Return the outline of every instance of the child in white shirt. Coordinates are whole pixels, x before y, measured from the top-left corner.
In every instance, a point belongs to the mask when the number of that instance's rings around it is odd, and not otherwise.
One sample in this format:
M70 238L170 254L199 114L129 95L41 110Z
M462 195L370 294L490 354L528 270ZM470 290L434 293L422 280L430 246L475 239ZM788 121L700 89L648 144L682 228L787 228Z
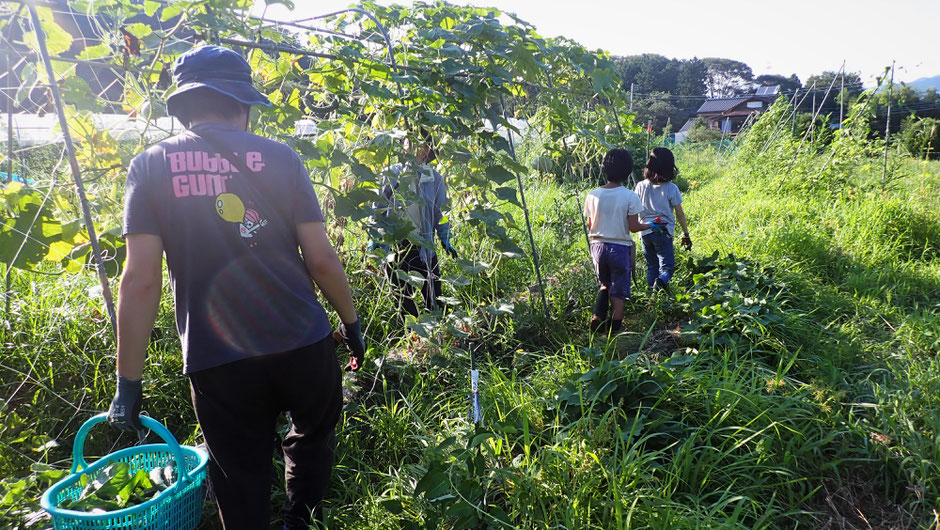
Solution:
M615 333L621 329L625 299L630 297L631 262L630 258L633 241L630 233L657 227L662 225L642 223L637 218L643 208L638 195L621 184L633 171L633 159L625 149L612 149L603 158L603 170L608 183L590 192L585 200L584 213L589 231L590 249L596 272L601 285L589 327L593 331L598 330L607 318L608 306L613 305L611 331Z

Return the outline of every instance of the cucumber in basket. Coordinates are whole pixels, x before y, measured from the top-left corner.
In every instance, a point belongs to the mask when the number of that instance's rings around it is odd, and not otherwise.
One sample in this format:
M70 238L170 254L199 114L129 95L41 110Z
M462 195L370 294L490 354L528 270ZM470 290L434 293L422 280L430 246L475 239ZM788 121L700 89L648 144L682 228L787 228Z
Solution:
M94 510L111 511L141 504L153 499L175 481L174 465L170 464L163 467L157 466L148 471L142 469L132 472L129 464L125 462L113 462L93 475L82 473L78 482L83 488L78 498L65 498L58 506L66 509L96 513Z
M86 462L83 452L85 438L93 425L107 421L107 413L102 413L88 420L79 429L73 447L73 462L70 474L46 490L39 503L51 515L54 529L83 530L192 530L199 524L205 499L207 453L200 448L180 445L169 431L159 422L146 416L140 416L143 426L158 434L166 443L148 444L125 448L109 454L90 464Z

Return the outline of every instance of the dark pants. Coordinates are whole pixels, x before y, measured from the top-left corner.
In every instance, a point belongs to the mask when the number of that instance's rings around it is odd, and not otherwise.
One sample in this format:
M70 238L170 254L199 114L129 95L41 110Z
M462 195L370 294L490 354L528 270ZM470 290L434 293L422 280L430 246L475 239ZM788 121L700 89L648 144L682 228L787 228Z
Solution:
M332 467L335 442L335 429L342 407L341 374L332 337L328 336L315 344L288 352L239 361L190 374L193 404L209 450L208 476L217 500L222 524L225 530L270 528L273 444L277 419L283 411L290 411L292 427L282 443L285 464L286 500L282 511L287 528L308 528L311 511L321 514L321 501L326 491Z
M396 273L396 268L406 273L416 273L422 276L425 280L422 285L421 291L424 298L426 308L430 311L437 308L437 299L441 292L440 270L437 256L432 252L427 263L420 258L420 247L409 244L401 244L396 250L397 255L395 265L387 265L386 272L391 281L400 290L399 303L401 308L405 313L418 317L418 308L413 299L415 288Z

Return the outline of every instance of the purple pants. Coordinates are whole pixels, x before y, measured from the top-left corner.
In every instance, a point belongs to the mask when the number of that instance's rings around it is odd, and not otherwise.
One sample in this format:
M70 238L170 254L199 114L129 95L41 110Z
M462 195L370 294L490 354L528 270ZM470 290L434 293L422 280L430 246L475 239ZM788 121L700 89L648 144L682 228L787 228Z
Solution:
M630 246L611 243L593 242L590 247L591 254L597 276L601 284L608 289L610 297L624 300L630 298Z

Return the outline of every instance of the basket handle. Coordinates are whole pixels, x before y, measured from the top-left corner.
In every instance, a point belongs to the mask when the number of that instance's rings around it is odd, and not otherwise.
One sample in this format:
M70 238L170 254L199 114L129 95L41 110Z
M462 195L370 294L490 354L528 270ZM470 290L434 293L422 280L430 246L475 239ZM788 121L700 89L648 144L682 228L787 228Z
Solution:
M167 443L176 460L180 481L190 481L189 474L185 466L185 461L182 449L173 435L162 424L148 416L140 415L139 417L144 427L154 432ZM84 469L89 466L84 457L84 444L88 433L94 425L107 421L107 413L100 413L90 418L80 427L73 444L73 462L70 474L75 474L80 468Z

